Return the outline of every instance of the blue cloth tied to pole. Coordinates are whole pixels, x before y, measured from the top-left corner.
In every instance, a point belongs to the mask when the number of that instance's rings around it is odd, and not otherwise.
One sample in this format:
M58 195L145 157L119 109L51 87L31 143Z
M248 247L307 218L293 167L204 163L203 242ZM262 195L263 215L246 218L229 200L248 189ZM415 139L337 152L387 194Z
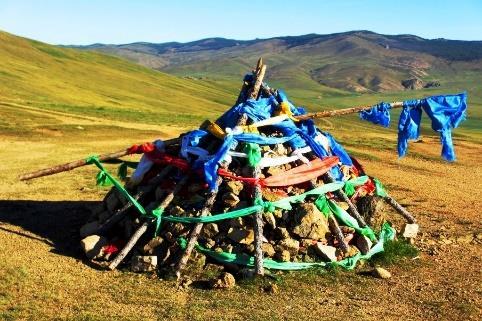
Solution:
M404 102L404 107L400 116L399 123L399 129L398 148L399 156L402 157L406 154L409 139L418 139L420 131L421 111L423 109L431 120L431 126L433 130L440 133L442 148L441 156L448 161L453 161L456 159L452 139L451 131L459 125L462 121L466 119L467 99L467 94L465 92L454 95L442 95L429 97L421 100L412 100Z
M360 118L364 120L370 121L375 124L378 124L384 127L390 127L390 114L391 104L383 102L374 106L369 110L361 111L359 114Z

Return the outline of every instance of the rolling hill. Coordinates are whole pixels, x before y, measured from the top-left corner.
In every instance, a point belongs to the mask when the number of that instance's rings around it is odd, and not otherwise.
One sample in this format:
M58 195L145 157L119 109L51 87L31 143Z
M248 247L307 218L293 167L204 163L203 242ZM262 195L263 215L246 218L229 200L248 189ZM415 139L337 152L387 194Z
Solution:
M403 90L402 81L406 79L417 78L427 81L438 81L443 84L446 78L467 70L482 70L482 41L463 41L440 39L430 40L411 35L383 35L367 31L354 31L342 33L325 35L311 34L302 36L280 37L242 41L220 38L212 38L186 43L171 42L158 44L141 42L121 45L107 45L97 44L77 48L95 50L120 56L152 68L181 76L196 77L237 77L243 75L254 63L259 56L263 56L269 63L268 77L276 83L291 87L317 90L321 92L336 93L338 89L354 92L381 92L397 90Z
M0 103L14 105L24 105L49 110L131 121L135 120L151 123L160 122L169 123L184 122L197 124L205 115L218 114L231 104L234 96L231 92L212 83L185 79L150 69L117 57L100 53L58 47L0 32Z

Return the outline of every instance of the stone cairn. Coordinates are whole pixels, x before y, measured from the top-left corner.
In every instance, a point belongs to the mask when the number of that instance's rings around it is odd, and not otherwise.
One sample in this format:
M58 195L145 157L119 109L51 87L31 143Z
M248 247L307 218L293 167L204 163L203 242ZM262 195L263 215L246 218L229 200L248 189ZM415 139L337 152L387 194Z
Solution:
M263 275L266 269L294 270L338 265L350 269L361 259L369 259L373 254L383 251L383 243L395 237L395 229L387 224L383 204L389 204L407 220L407 224L403 233L406 238L415 238L418 228L415 219L386 192L379 181L365 174L360 164L353 158L343 159L344 150L329 134L318 130L310 119L290 103L282 92L271 88L263 81L266 68L261 59L255 70L245 77L241 91L233 108L215 122L206 121L199 130L187 133L176 139L133 146L119 156L138 153L143 155L137 167L123 186L107 172L100 163L105 157L90 158L83 163L93 163L101 169L97 179L115 184L80 230L81 244L87 258L114 270L119 266L129 267L134 272L158 271L179 277L184 268L200 270L211 261L231 271L247 271L253 275ZM292 139L307 141L303 147L296 147ZM292 134L298 138L287 139Z

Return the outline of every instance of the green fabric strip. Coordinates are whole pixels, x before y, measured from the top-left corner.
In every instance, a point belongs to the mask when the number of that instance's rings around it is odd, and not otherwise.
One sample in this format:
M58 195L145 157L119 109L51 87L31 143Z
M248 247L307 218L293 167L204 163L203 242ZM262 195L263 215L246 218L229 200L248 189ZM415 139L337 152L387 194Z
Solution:
M104 178L104 180L109 180L119 191L123 195L133 204L142 215L147 215L146 211L141 204L136 201L124 188L111 174L107 172L107 170L103 167L98 158L98 156L89 156L86 160L87 165L88 164L95 164L100 170Z
M278 262L268 258L263 260L263 266L268 269L279 270L301 270L317 268L322 268L330 266L339 266L349 270L354 269L359 260L368 260L374 255L383 251L384 250L383 246L386 241L395 239L395 230L387 223L383 224L379 237L380 241L370 249L368 253L364 255L360 254L360 253L353 257L347 258L341 261L335 262L315 262L311 263L305 262ZM200 252L211 257L212 258L221 263L233 263L250 267L254 267L254 257L243 254L240 255L226 252L218 252L207 249L197 244L196 249ZM185 239L180 239L179 242L180 247L184 249L187 243Z
M380 181L376 178L373 178L373 180L375 184L376 189L375 190L376 195L382 197L386 197L387 195L386 191L384 187Z
M255 143L246 143L243 151L247 156L248 163L250 167L256 167L259 163L261 159L261 149L259 145Z

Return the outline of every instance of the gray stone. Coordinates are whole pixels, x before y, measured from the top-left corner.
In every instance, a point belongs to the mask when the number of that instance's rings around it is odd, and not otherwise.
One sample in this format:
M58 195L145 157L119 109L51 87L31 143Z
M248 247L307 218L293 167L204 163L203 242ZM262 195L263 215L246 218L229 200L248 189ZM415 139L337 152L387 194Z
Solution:
M302 238L308 238L316 240L324 240L327 233L329 233L329 228L327 219L317 208L313 203L303 203L298 206L296 212L294 216L295 224L292 232Z
M244 244L251 244L254 240L254 232L251 228L250 230L243 228L230 228L228 231L228 237L232 240L237 243Z
M236 195L239 195L242 190L243 190L244 186L242 182L235 180L231 180L226 183L226 190Z
M284 239L289 239L290 237L290 235L286 228L281 227L277 227L274 232L276 238L281 240Z
M155 249L160 246L163 242L163 239L159 236L157 236L150 240L143 248L143 252L146 254L153 254Z
M150 272L155 270L157 266L157 256L133 256L131 260L131 271L134 272Z
M92 235L96 233L100 226L99 222L98 221L95 221L87 223L80 228L80 237L83 238L88 237L86 236Z
M274 230L276 227L276 221L274 216L273 213L269 212L267 212L263 214L263 217L269 226L271 226Z
M269 243L263 243L262 246L262 250L265 256L269 257L273 257L275 254L275 250L273 246Z
M225 205L229 207L234 207L238 204L240 200L238 196L235 194L230 192L228 193L223 194L222 199Z
M219 277L210 281L210 284L212 288L217 289L228 289L234 287L236 283L236 281L233 275L227 272L223 272Z
M98 259L102 257L104 253L103 252L103 247L107 245L108 241L105 237L97 235L90 235L81 240L81 246L88 259Z
M415 223L411 224L406 224L404 227L402 235L405 238L416 238L417 235L419 231L419 225Z
M323 259L328 261L333 262L337 261L336 250L336 248L332 246L322 244L321 242L318 242L315 246L316 253Z
M202 236L206 238L212 239L213 238L219 233L219 229L217 224L213 223L207 223L209 224L205 224L202 230Z
M284 146L283 144L276 144L273 149L273 150L276 154L280 156L284 156L287 155L288 151L287 150Z
M281 250L283 251L276 252L275 258L279 261L283 262L287 262L290 261L291 255L290 257L290 253L286 250Z
M373 271L373 275L376 277L383 279L387 279L391 278L391 273L388 271L380 267L376 267Z
M356 239L356 246L360 251L362 254L366 254L371 248L373 244L371 240L367 237L363 235L359 235Z
M281 240L281 241L277 243L276 247L278 252L281 251L285 250L289 252L290 256L295 256L298 254L299 246L299 241L289 238L287 239Z

